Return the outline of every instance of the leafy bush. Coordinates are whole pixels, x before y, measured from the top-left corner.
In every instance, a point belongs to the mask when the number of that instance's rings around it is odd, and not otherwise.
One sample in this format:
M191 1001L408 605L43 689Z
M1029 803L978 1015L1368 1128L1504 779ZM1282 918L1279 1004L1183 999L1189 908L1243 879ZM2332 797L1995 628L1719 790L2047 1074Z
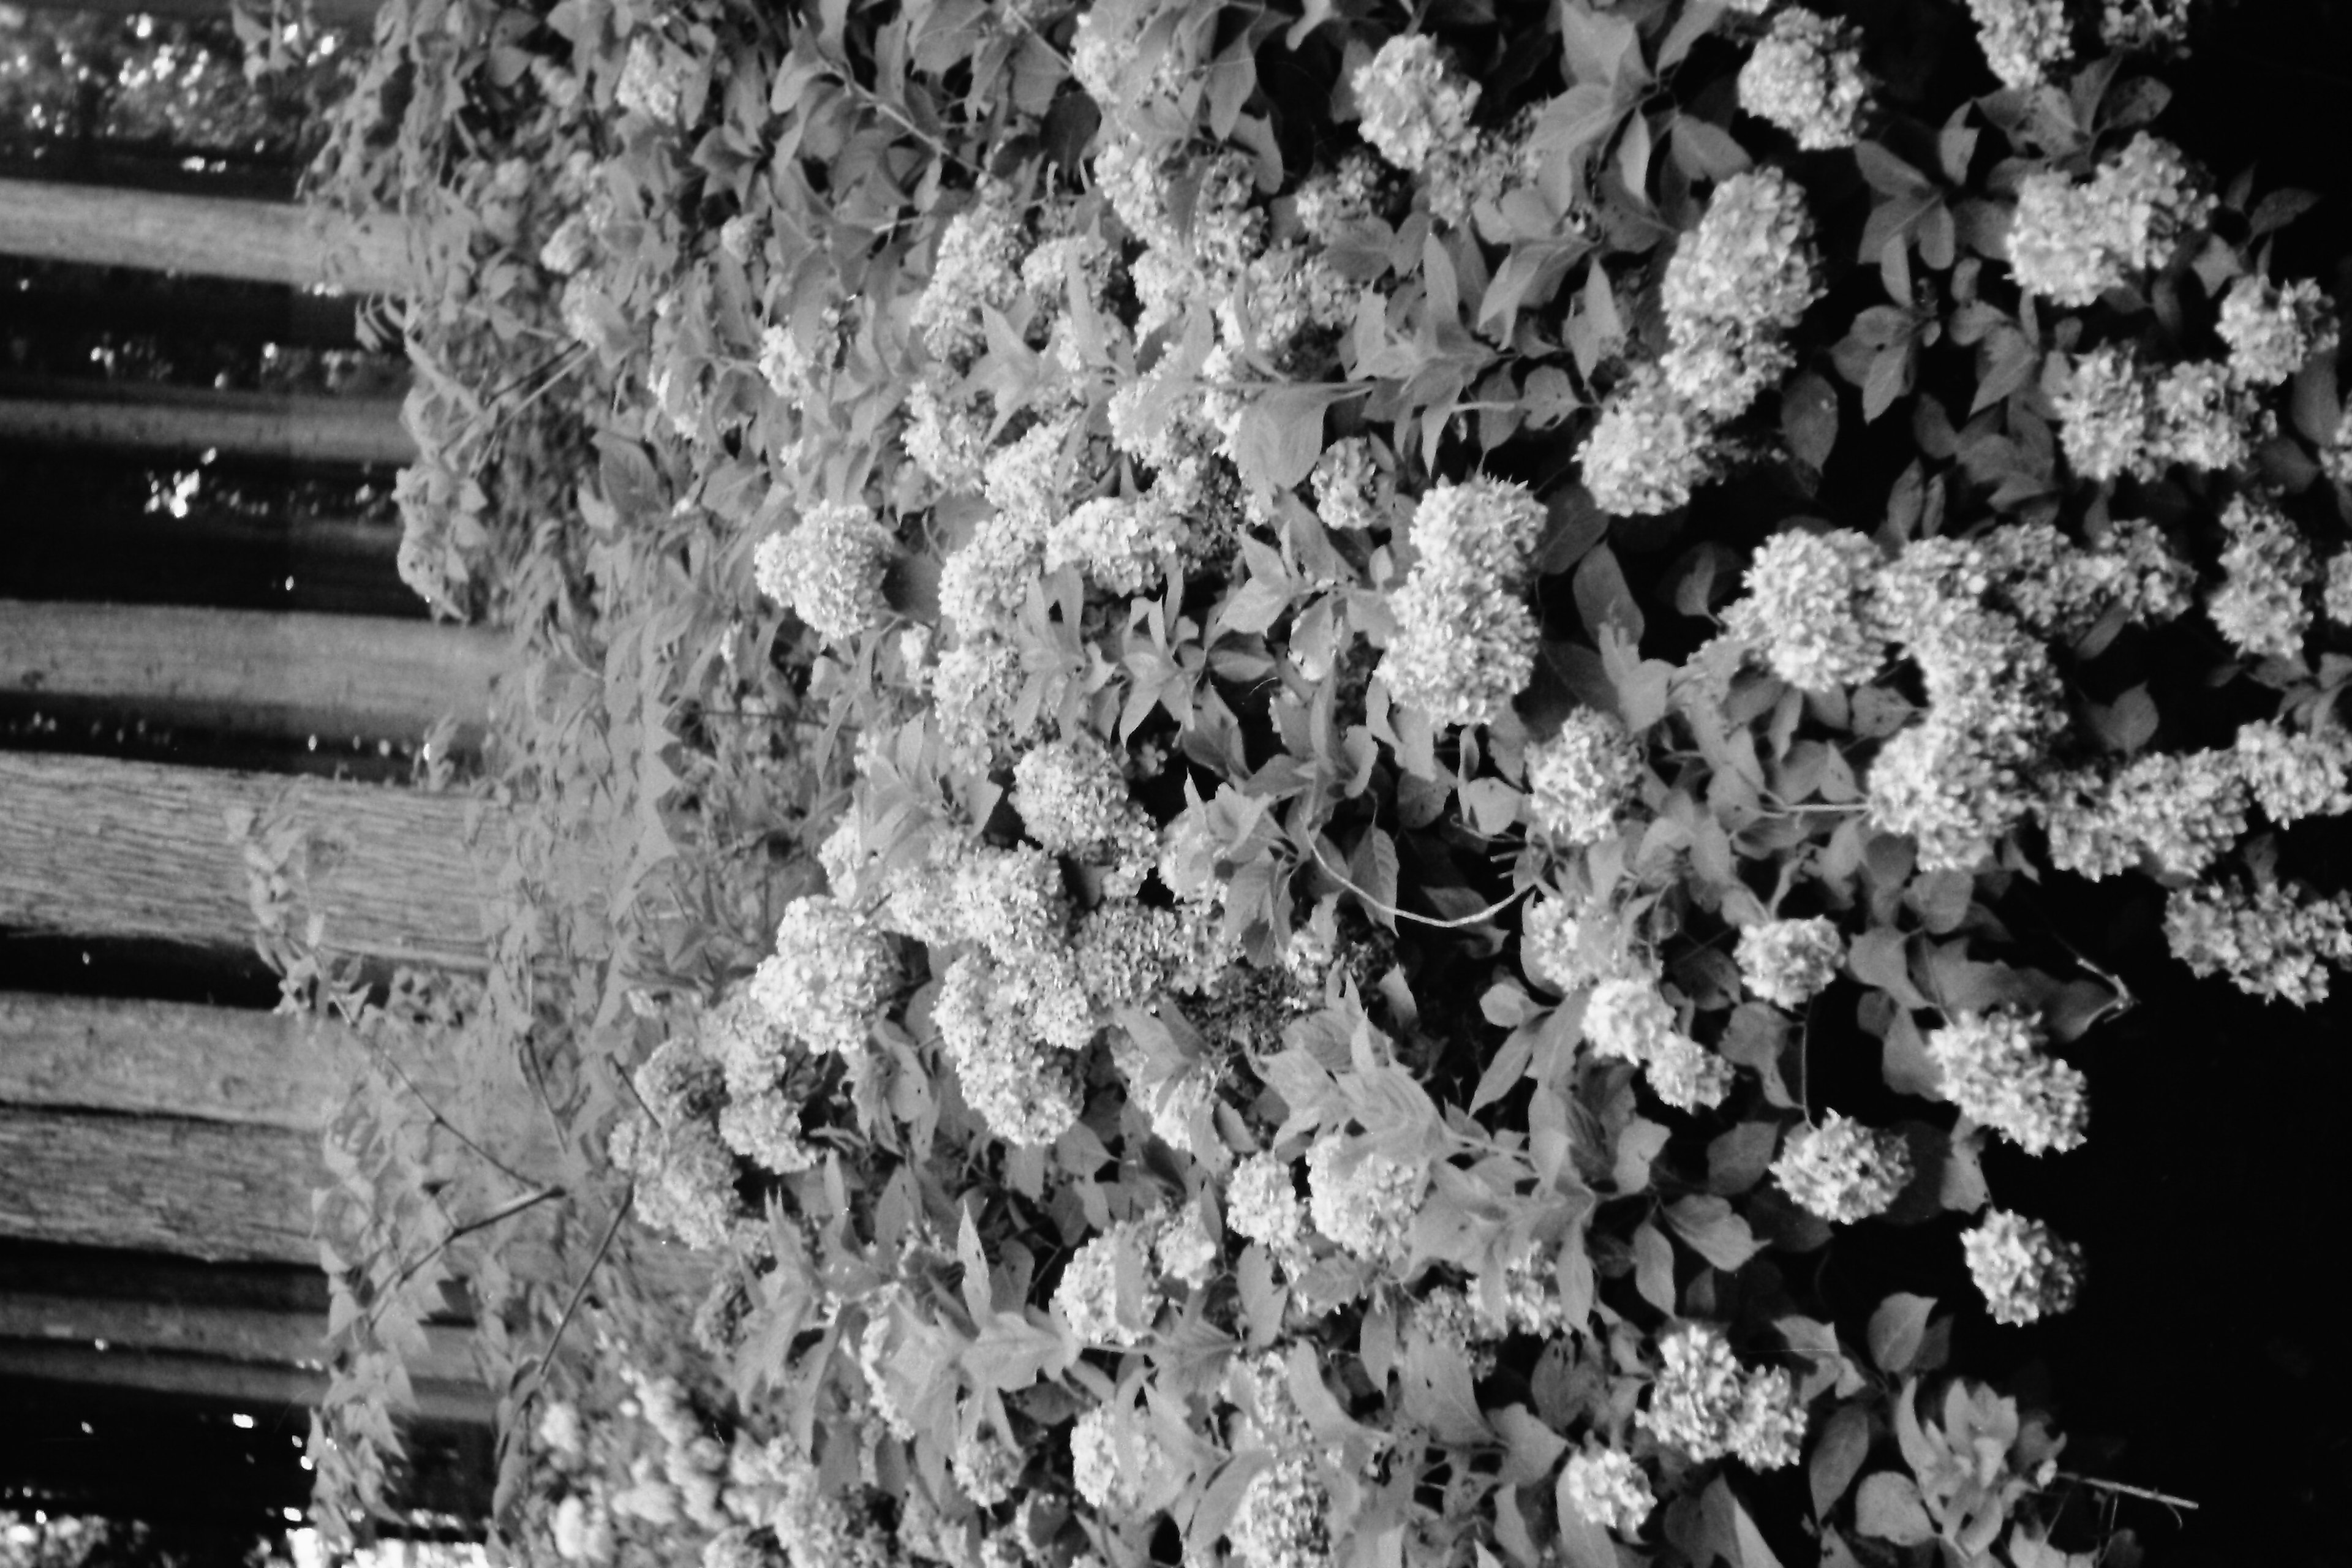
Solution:
M509 719L501 792L524 809L479 1036L550 1067L580 1179L608 1157L640 1219L718 1261L693 1332L716 1364L621 1393L579 1385L545 1444L515 1446L513 1538L529 1554L602 1561L623 1537L735 1563L1236 1561L1250 1568L1396 1563L1998 1559L2023 1568L2120 1549L2043 1409L1950 1362L1955 1326L2031 1324L2098 1289L2098 1260L2000 1197L2028 1162L2087 1159L2102 1022L2134 1002L2052 916L2053 879L2154 879L2178 959L2255 995L2307 1005L2352 952L2345 896L2307 883L2298 826L2347 807L2345 509L2352 463L2326 297L2269 268L2303 195L2208 178L2161 131L2182 6L2111 6L2096 30L2046 0L1970 0L1987 69L1906 47L1928 4L1846 20L1704 0L1426 9L1412 28L1360 8L1125 3L658 8L565 0L540 21L482 5L394 6L334 169L345 195L421 205L445 247L420 316L409 567L446 604L488 574L539 657ZM1889 1281L1872 1258L1945 1259Z

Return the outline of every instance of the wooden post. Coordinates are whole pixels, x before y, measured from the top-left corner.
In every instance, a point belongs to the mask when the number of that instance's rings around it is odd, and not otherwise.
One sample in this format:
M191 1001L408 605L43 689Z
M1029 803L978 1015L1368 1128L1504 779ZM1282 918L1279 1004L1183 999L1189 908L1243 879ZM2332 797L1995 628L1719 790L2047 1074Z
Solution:
M402 221L390 216L362 220L308 210L297 205L0 178L0 253L51 261L130 268L367 292L404 293L415 273L415 238Z
M0 1342L0 1377L197 1396L262 1408L314 1405L323 1401L330 1382L326 1373L289 1366L268 1366L213 1358L96 1349L92 1346ZM414 1381L417 1415L426 1420L488 1424L495 1418L496 1399L485 1386Z
M506 639L496 634L400 619L150 605L0 602L0 686L186 725L292 738L415 740L445 716L455 716L475 739L489 712L491 686L507 662Z
M346 296L317 295L281 286L261 286L230 280L200 287L178 280L142 279L128 287L76 287L56 278L29 287L0 289L0 324L28 336L78 334L282 344L320 348L353 348L361 344L359 301ZM120 275L100 275L110 283L121 282Z
M0 396L0 443L88 448L136 454L217 454L268 462L320 465L401 465L415 460L415 446L401 420L400 400L380 396L283 395L140 383L10 378Z
M503 821L474 799L390 788L55 754L0 754L0 927L61 935L142 939L245 950L257 929L244 847L228 831L229 813L283 814L318 847L306 900L290 917L320 914L328 948L362 958L478 971L486 962L478 921L483 889L467 847L478 823L495 864Z

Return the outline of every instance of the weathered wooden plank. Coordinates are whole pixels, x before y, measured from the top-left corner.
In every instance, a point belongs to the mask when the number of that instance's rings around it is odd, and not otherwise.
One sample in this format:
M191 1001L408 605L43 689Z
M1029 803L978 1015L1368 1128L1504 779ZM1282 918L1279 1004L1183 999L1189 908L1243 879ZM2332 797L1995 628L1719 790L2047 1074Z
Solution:
M228 1361L215 1358L96 1349L90 1346L0 1341L0 1376L86 1386L135 1389L152 1393L186 1394L247 1404L257 1407L315 1405L323 1400L330 1382L324 1372ZM427 1420L488 1425L495 1418L496 1400L488 1388L454 1384L415 1382L415 1415Z
M319 1018L198 1005L142 1000L0 993L0 1104L131 1114L175 1114L194 1119L318 1132L329 1125L367 1062L365 1050L350 1030ZM404 1061L401 1065L438 1104L454 1097L457 1089L441 1063Z
M496 633L402 619L170 605L0 601L0 682L27 691L118 705L130 713L189 725L345 742L352 737L415 741L446 715L478 733L488 714L493 683L508 666L508 641Z
M325 1366L327 1322L321 1315L256 1309L19 1293L0 1293L0 1341L38 1341L204 1356L220 1360L315 1370ZM413 1379L448 1383L478 1382L469 1330L428 1324L422 1355L411 1355L405 1363Z
M402 293L417 273L412 230L394 215L361 220L288 204L9 179L0 181L0 253L40 259L310 286L324 285L358 292Z
M60 934L147 939L244 949L257 929L244 851L226 824L232 812L282 813L317 844L305 908L324 917L323 944L338 952L461 970L483 967L479 884L467 843L478 832L495 837L501 823L475 799L417 791L63 755L0 752L0 927Z
M141 454L220 454L280 463L402 465L415 460L415 446L401 419L400 400L377 396L314 396L55 381L32 396L15 385L0 401L0 441Z

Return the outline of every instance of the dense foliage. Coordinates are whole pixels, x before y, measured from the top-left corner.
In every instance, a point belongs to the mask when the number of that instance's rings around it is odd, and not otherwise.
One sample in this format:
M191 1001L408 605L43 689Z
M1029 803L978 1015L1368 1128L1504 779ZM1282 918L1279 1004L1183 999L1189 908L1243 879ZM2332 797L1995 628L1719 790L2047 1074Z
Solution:
M2102 1023L2134 1003L2054 912L2058 880L2156 882L2171 953L2212 983L2301 1007L2352 957L2352 904L2307 880L2298 836L2352 804L2335 696L2352 668L2351 453L2328 297L2270 264L2304 196L2209 174L2167 137L2165 62L2187 37L2184 7L2000 0L1813 11L1705 0L1423 8L1238 4L559 5L544 16L435 0L393 9L323 174L330 195L433 220L435 286L411 320L423 463L403 479L409 579L441 605L495 606L532 649L494 766L515 826L482 994L373 1022L446 1028L523 1076L565 1134L564 1191L617 1188L639 1222L715 1260L700 1305L580 1291L481 1249L497 1322L573 1333L588 1353L518 1365L507 1524L533 1560L699 1551L705 1563L1331 1564L2068 1561L2132 1550L2039 1404L1950 1359L1957 1330L2016 1332L2098 1289L2098 1262L2010 1197L2031 1166L2095 1159ZM434 1138L389 1096L355 1121L351 1181L379 1234L341 1252L353 1330L414 1320L414 1246L532 1194L434 1173ZM1960 1259L1970 1294L1931 1299L1880 1262Z

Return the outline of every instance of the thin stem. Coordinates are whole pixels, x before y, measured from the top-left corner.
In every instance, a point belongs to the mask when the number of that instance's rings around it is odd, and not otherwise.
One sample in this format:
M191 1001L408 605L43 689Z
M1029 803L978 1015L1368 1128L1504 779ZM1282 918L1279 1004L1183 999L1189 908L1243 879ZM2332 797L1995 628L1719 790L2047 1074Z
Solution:
M614 1242L618 1230L634 1205L634 1182L626 1188L587 1266L573 1289L545 1350L533 1371L530 1387L532 1394L542 1384L564 1336L595 1274Z
M2059 1471L2054 1478L2112 1493L2127 1496L2177 1509L2195 1510L2201 1507L2197 1501L2151 1489L2074 1472Z
M1410 921L1426 927L1444 930L1461 929L1481 923L1502 912L1526 895L1529 889L1521 889L1481 910L1466 916L1447 920L1442 920L1420 915L1388 903L1356 884L1324 858L1318 842L1309 847L1318 866L1369 906L1393 919Z
M378 1065L398 1079L401 1085L425 1110L435 1124L442 1128L487 1163L520 1186L530 1185L529 1180L509 1167L449 1120L425 1095L394 1058L366 1031L361 1031L362 1039Z

